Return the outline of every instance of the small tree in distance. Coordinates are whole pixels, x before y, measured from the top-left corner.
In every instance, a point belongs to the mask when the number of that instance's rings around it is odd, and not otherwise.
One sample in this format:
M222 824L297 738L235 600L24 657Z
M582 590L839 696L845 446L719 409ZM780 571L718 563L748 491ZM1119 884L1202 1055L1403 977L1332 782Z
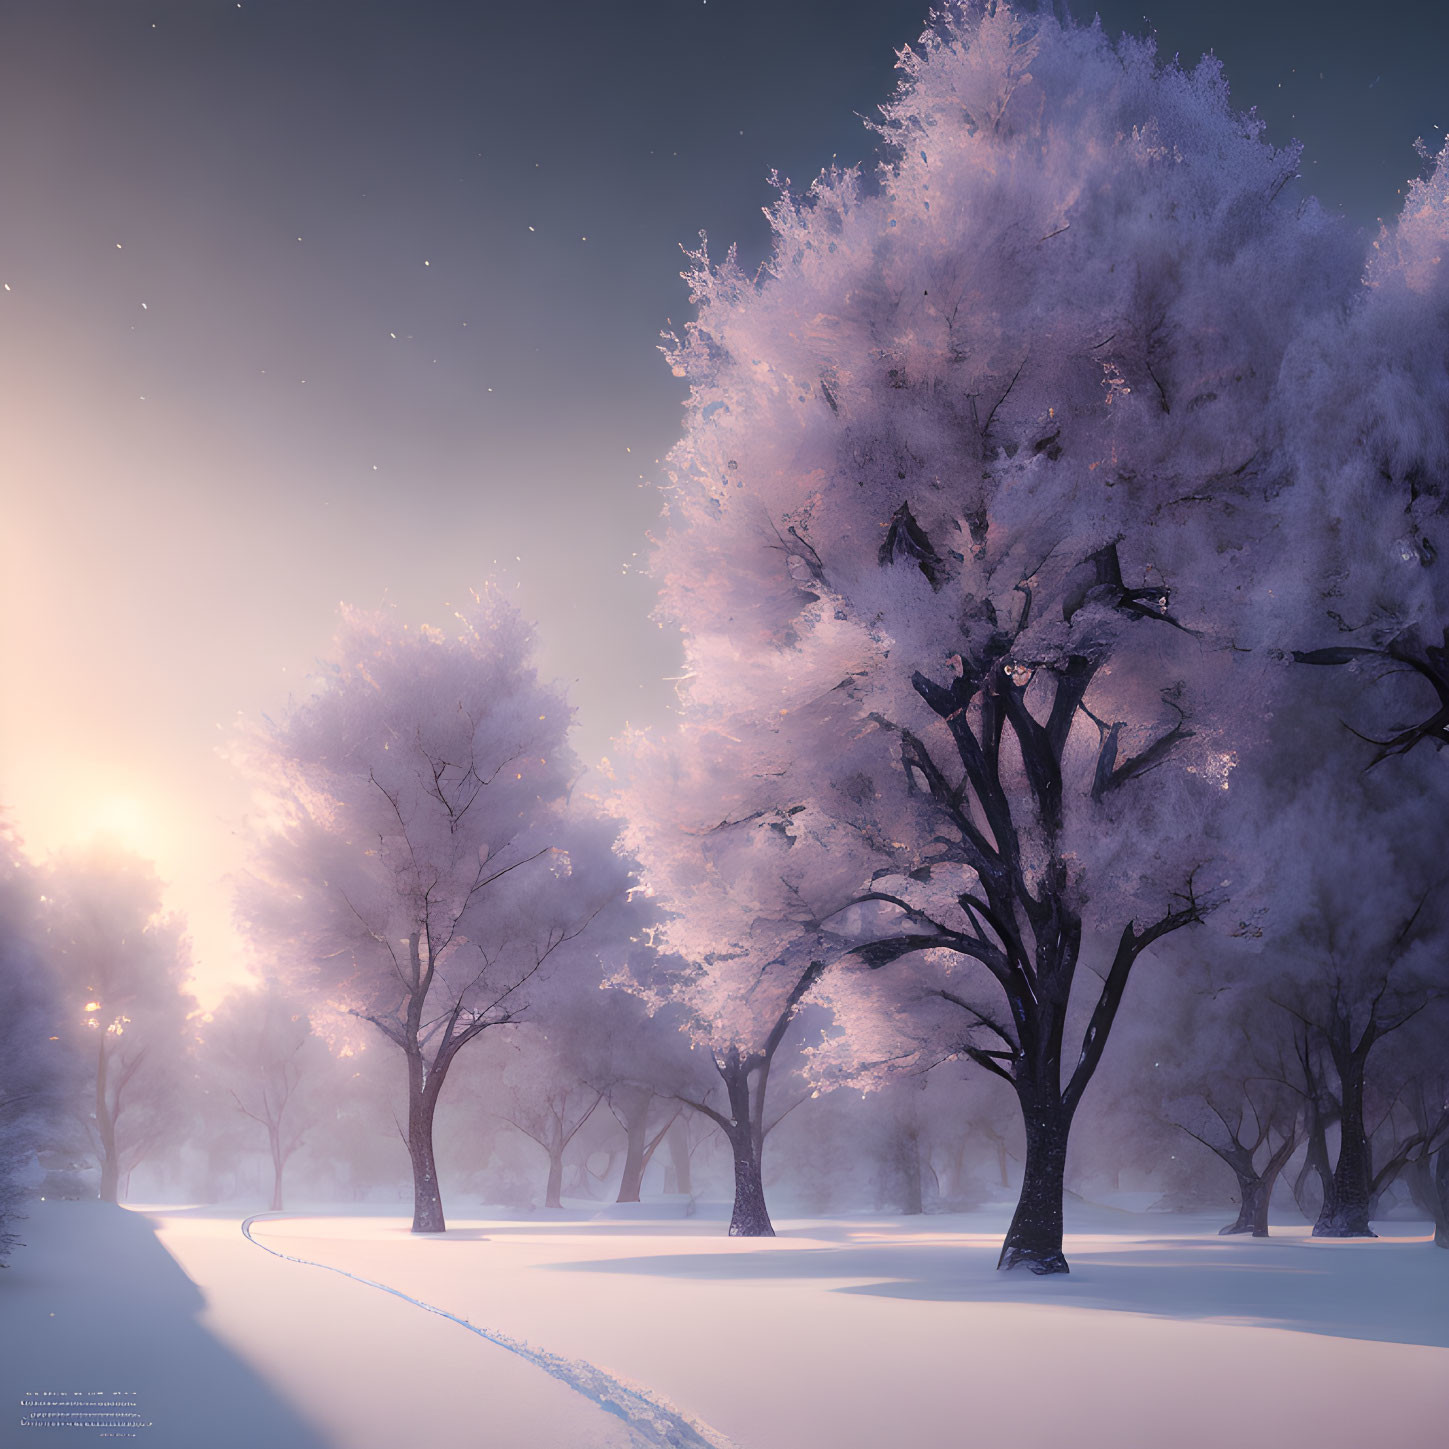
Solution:
M402 1054L407 1074L407 1145L414 1183L414 1233L446 1230L432 1140L439 1094L458 1053L488 1029L520 1019L592 926L622 901L628 873L613 853L610 825L568 804L579 766L566 741L571 713L558 689L542 684L530 660L533 634L515 610L491 591L457 611L458 633L408 628L391 615L344 612L335 665L310 698L294 704L283 724L253 732L241 753L265 807L257 823L254 873L241 889L240 913L262 952L283 963L298 990L369 1023Z
M544 1206L552 1210L562 1208L564 1156L571 1142L602 1101L603 1092L581 1079L566 1050L561 1050L547 1031L531 1024L521 1024L506 1043L502 1074L504 1098L499 1114L504 1121L542 1148L548 1159Z
M162 913L161 883L150 864L104 841L88 849L59 857L50 865L45 898L47 953L60 982L65 1008L65 1033L77 1054L90 1062L89 1084L74 1108L89 1132L100 1175L100 1198L107 1203L119 1203L129 1174L179 1126L185 1027L194 1003L184 985L190 966L189 946L179 920Z
M62 1012L54 977L45 969L40 916L40 874L27 858L17 835L0 819L0 1267L18 1240L15 1230L37 1154L57 1138L66 1099L79 1074L76 1054L62 1027Z
M640 862L641 878L660 916L652 937L657 950L635 956L633 985L655 1008L679 1011L692 1041L707 1054L719 1081L680 1089L678 1099L716 1124L730 1143L735 1173L730 1236L773 1236L764 1193L761 1160L766 1136L781 1114L766 1107L772 1068L802 1005L846 944L829 923L869 881L871 866L881 858L868 839L809 808L792 755L803 742L790 720L814 720L829 699L837 674L813 675L786 656L777 668L730 676L750 705L725 714L703 687L689 691L687 718L668 735L635 734L626 743L625 784L616 798L627 823L623 839Z
M208 1074L219 1083L236 1110L265 1131L273 1175L270 1211L281 1211L284 1206L284 1174L287 1163L301 1146L311 1121L309 1108L328 1065L326 1047L314 1033L306 1011L299 1002L288 1000L276 981L265 981L255 990L233 992L211 1012L201 1027L202 1056Z

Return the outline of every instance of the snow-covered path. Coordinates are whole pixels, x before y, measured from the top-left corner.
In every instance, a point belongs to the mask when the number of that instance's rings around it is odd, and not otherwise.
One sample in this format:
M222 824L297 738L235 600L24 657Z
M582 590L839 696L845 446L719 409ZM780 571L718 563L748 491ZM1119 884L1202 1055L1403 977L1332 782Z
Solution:
M242 1236L271 1255L302 1266L318 1267L405 1301L423 1311L446 1320L495 1347L518 1356L580 1394L590 1402L628 1424L642 1449L734 1449L726 1440L641 1388L621 1383L593 1365L576 1360L565 1359L479 1325L396 1289L328 1264L290 1254L258 1242L251 1228L258 1221L277 1221L277 1214L257 1214L241 1223Z
M640 1449L641 1442L626 1425L539 1368L400 1298L334 1273L321 1272L260 1251L242 1236L237 1216L164 1211L152 1214L161 1242L206 1297L201 1323L276 1390L332 1449L462 1449L485 1444L490 1449ZM386 1232L389 1221L368 1220Z
M1449 1257L1421 1242L1315 1243L1298 1234L1266 1242L1216 1239L1204 1225L1103 1215L1115 1231L1074 1236L1072 1278L1052 1283L995 1274L996 1226L962 1219L792 1224L778 1240L728 1241L714 1222L458 1222L445 1238L414 1239L401 1219L296 1217L256 1225L268 1245L375 1279L455 1313L648 1387L749 1449L875 1449L884 1444L954 1442L968 1425L973 1441L1009 1440L1027 1449L1154 1449L1313 1443L1317 1449L1404 1449L1437 1440L1449 1411ZM529 1445L582 1443L564 1434Z
M412 1238L406 1219L347 1212L256 1220L252 1231L266 1252L242 1238L240 1213L159 1209L147 1214L70 1203L37 1205L11 1269L0 1278L0 1385L11 1399L0 1442L8 1446L20 1392L38 1389L133 1389L153 1427L135 1440L152 1449L639 1449L640 1435L580 1392L588 1365L668 1400L744 1449L855 1449L998 1441L1026 1449L1282 1448L1413 1449L1441 1442L1449 1414L1449 1256L1411 1233L1400 1241L1317 1243L1292 1230L1265 1243L1215 1237L1216 1223L1074 1209L1070 1279L1044 1281L993 1272L1001 1224L994 1215L782 1223L778 1240L729 1240L714 1220L457 1220L445 1237ZM275 1254L328 1265L407 1295L512 1341L508 1350L389 1292ZM564 1382L510 1350L525 1341L559 1358ZM17 1436L63 1449L96 1442L93 1432Z

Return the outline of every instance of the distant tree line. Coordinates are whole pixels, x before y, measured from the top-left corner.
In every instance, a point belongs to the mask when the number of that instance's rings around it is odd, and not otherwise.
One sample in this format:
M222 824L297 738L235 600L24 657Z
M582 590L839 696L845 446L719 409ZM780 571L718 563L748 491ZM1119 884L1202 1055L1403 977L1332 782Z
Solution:
M474 597L447 631L346 610L333 657L307 697L236 744L258 802L236 915L261 983L204 1014L187 995L187 947L144 866L95 854L37 866L7 837L0 1058L0 1219L13 1222L22 1185L77 1180L114 1202L138 1166L184 1144L203 1176L244 1150L265 1159L275 1209L296 1153L365 1189L406 1155L415 1233L446 1230L437 1122L462 1111L503 1157L528 1152L544 1208L609 1189L638 1201L652 1169L686 1199L714 1152L729 1166L733 1235L771 1234L770 1182L826 1205L869 1180L880 1203L908 1213L1016 1192L1000 1266L1061 1273L1067 1182L1145 1181L1164 1203L1234 1197L1228 1232L1266 1233L1276 1187L1326 1236L1366 1236L1389 1195L1409 1201L1449 1247L1449 868L1444 861L1449 713L1449 156L1432 157L1370 249L1296 190L1297 148L1274 149L1231 104L1218 64L1161 65L1151 44L998 5L948 9L900 60L901 84L881 112L878 172L823 172L803 195L781 184L771 256L757 276L700 246L687 273L695 317L664 349L690 393L653 557L660 620L680 630L686 664L675 721L619 740L612 778L592 795L569 742L571 708L532 664L533 630L492 590Z

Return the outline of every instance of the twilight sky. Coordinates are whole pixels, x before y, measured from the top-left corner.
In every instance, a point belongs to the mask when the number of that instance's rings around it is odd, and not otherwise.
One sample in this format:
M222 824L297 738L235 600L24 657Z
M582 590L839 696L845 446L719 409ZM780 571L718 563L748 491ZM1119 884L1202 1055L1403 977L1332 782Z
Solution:
M650 484L679 427L681 391L655 350L660 331L686 315L679 246L706 230L717 253L736 240L748 265L764 255L770 168L803 184L830 160L868 161L873 141L860 122L892 88L894 51L923 28L925 0L564 0L549 5L453 0L0 0L0 651L0 802L38 855L107 828L155 859L191 923L204 993L241 970L220 880L235 867L243 793L215 752L239 714L277 713L328 646L336 603L395 602L412 622L444 622L447 602L491 576L506 583L541 629L544 672L569 680L584 759L597 760L621 725L665 716L675 657L653 623L648 582L629 571L659 507ZM1303 0L1114 0L1097 8L1108 31L1155 29L1163 55L1220 55L1240 106L1257 105L1274 141L1304 140L1303 187L1366 228L1394 211L1420 135L1437 148L1448 120L1449 5L1433 0L1354 6Z

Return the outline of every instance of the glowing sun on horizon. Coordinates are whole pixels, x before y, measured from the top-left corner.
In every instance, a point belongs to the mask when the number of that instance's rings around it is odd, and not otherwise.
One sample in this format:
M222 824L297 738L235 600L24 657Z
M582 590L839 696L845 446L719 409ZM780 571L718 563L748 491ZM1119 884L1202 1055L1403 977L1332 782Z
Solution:
M88 835L109 837L122 846L142 854L151 855L157 843L158 829L154 815L137 797L126 795L105 795L95 800L87 812L86 831Z
M175 868L184 837L165 800L151 800L139 791L107 788L105 772L76 772L63 792L57 790L46 801L47 809L19 817L21 832L28 848L40 859L75 849L105 844L154 863L165 877Z

